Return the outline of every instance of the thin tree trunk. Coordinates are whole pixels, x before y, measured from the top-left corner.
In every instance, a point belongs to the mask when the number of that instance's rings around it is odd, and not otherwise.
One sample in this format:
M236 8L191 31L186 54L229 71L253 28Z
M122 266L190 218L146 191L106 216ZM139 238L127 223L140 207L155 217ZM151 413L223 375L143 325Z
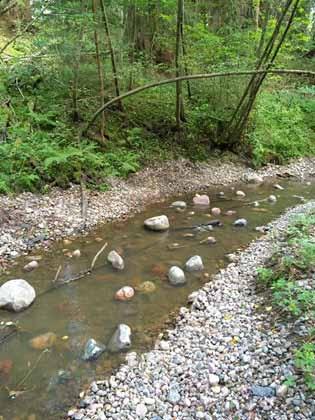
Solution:
M297 10L300 0L293 0L288 2L289 6L283 13L279 20L282 22L290 8L293 2L293 6L287 23L278 43L276 44L277 39L280 29L276 32L275 36L271 44L271 46L268 52L263 54L264 56L265 72L257 75L256 79L249 89L249 93L247 103L242 107L241 111L240 116L234 125L230 133L234 138L239 139L241 136L245 128L250 114L261 86L266 77L268 71L272 66L274 62L290 28Z
M259 42L259 43L256 54L257 57L260 57L264 46L266 35L270 17L270 7L269 2L266 2L266 9L264 18L262 26L261 36Z
M116 96L119 97L120 95L120 89L118 77L117 70L115 55L114 50L112 44L111 36L109 26L104 0L100 0L103 22L105 29L108 44L110 53L112 69L113 73L115 89ZM121 102L118 102L119 107L121 111L123 111L123 107Z
M100 106L103 107L105 100L105 94L104 89L105 91L104 80L104 71L100 55L100 45L99 41L98 28L97 9L96 0L92 0L92 8L94 20L94 38L96 54L96 60L98 72L99 81L100 101ZM100 131L101 139L104 140L105 126L105 116L104 111L101 115L100 126Z
M176 74L177 78L181 76L180 54L181 50L181 39L182 41L181 35L182 31L183 11L183 0L178 0L177 21L176 44L175 60ZM184 115L183 103L182 92L182 84L180 80L177 80L176 85L176 126L180 138L181 127L181 123L183 119Z
M182 47L182 51L184 62L184 68L186 77L189 74L188 69L187 63L185 60L187 56L186 49L186 45L184 35L184 26L182 23L181 28L181 35ZM187 91L189 99L193 98L192 97L192 93L191 89L190 82L189 80L186 81L187 85Z

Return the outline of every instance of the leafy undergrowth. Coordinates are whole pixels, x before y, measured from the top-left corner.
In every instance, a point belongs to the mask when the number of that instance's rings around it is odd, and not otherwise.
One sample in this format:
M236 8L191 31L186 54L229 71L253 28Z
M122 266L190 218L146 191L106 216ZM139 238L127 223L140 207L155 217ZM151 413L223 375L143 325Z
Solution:
M300 216L290 225L287 231L286 246L281 247L272 257L267 266L258 270L258 280L263 287L271 291L274 305L278 308L285 317L292 317L303 320L307 328L307 334L303 339L303 343L301 343L295 353L294 363L297 370L302 373L306 384L309 389L315 391L315 275L315 212L308 215Z
M270 162L282 164L293 158L315 155L315 91L314 87L301 87L297 89L268 92L264 92L260 95L254 115L251 130L248 134L248 140L253 162L257 167Z

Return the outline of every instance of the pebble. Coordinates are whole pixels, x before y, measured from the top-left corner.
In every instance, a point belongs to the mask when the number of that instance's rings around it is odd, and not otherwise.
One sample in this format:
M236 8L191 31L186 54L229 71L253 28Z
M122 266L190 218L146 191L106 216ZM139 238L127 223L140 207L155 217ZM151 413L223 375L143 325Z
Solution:
M81 255L81 251L78 249L74 250L72 253L72 257L79 258Z
M148 410L147 409L146 405L142 403L141 403L136 406L136 415L140 417L141 418L145 417L147 413Z
M234 222L234 226L239 227L246 227L248 223L246 219L242 218L240 219L239 219Z
M277 197L275 195L271 195L268 197L268 201L271 203L276 203L277 201Z
M236 196L237 196L241 198L242 198L246 197L246 193L244 191L238 190L237 192L236 190L236 194L235 192Z
M28 272L32 271L37 268L39 267L39 265L37 261L35 260L33 261L32 261L25 265L23 269Z
M220 214L221 216L221 209L217 207L215 207L211 209L211 213L213 216L218 217Z

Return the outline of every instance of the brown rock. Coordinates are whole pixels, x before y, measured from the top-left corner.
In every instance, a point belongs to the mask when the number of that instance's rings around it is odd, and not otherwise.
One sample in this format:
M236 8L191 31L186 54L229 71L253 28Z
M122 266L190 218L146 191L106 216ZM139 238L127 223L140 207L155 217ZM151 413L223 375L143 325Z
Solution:
M157 277L162 278L166 276L168 270L166 266L162 264L156 264L152 267L151 272L152 274Z
M13 364L12 360L8 359L3 359L5 360L0 360L0 376L7 376L9 375L11 370L13 366Z
M30 344L33 349L40 350L44 350L44 349L53 347L55 345L57 338L56 334L52 332L48 332L44 334L36 337L31 340L30 339Z

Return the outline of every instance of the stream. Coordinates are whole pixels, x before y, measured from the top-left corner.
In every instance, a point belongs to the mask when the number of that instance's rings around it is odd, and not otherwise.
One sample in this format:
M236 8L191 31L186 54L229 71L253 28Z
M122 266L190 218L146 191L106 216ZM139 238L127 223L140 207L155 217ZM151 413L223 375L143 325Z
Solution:
M76 403L78 395L92 380L105 377L124 360L126 355L103 353L96 362L82 361L82 355L85 344L90 337L106 345L118 324L123 323L128 324L132 331L132 351L142 352L151 348L158 335L172 319L172 314L187 302L188 295L209 280L209 276L228 264L226 255L243 247L261 234L255 228L266 224L281 214L288 207L301 203L301 196L308 200L315 197L315 184L299 183L294 181L282 180L283 191L275 190L272 182L259 185L236 185L234 192L230 187L207 190L211 200L210 207L197 207L192 204L192 195L174 197L162 203L149 206L145 211L126 221L102 225L86 236L75 239L66 245L64 241L60 241L47 251L34 251L31 255L40 257L39 267L31 272L25 272L22 267L30 261L29 257L20 257L9 273L1 276L1 284L8 280L22 278L28 281L35 289L38 296L33 305L25 311L17 314L0 310L0 322L18 322L20 330L0 345L0 420L22 420L59 419L64 417L68 409ZM165 276L172 265L183 267L188 258L193 255L201 255L206 270L195 273L187 273L187 283L180 287L172 287ZM109 245L96 262L95 269L90 275L40 295L44 291L50 288L59 266L61 266L60 278L69 278L90 266L94 256L106 241ZM114 299L116 291L126 285L137 288L145 281L152 281L157 289L150 293L137 292L130 302L121 302ZM144 230L143 223L145 219L165 213L169 218L171 227L167 232L160 233ZM31 339L47 332L53 332L57 338L47 352L35 349L29 344ZM122 271L115 271L106 261L107 253L115 248L124 258L126 268ZM223 222L223 227L214 227L213 232L199 231L191 227L218 218ZM209 216L211 206L221 208L223 214L226 210L237 210L236 216ZM245 204L269 197L270 193L278 197L277 203L262 202L258 207ZM189 206L181 211L169 206L175 200L185 200ZM247 218L248 227L238 228L233 226L233 222L240 218ZM201 242L210 235L218 241L211 245ZM81 254L80 258L69 257L70 252L80 248ZM246 198L239 198L234 194L237 189L245 190ZM14 398L9 398L9 391L23 391ZM219 191L226 193L223 198Z

